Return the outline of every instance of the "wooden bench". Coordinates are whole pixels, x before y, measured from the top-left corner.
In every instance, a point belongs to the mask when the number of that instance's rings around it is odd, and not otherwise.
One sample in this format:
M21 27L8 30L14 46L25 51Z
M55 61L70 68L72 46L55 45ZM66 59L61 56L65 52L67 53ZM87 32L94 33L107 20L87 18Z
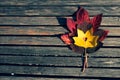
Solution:
M50 80L48 79L55 80L68 79L72 80L89 79L108 79L106 80L113 78L119 79L120 77L120 32L119 34L120 28L120 0L86 0L88 1L82 0L2 0L4 1L0 1L0 80L11 80L9 79L16 80ZM83 7L89 11L91 17L96 14L103 13L103 18L101 26L102 29L108 29L110 32L104 42L104 46L98 51L94 53L89 55L89 66L84 73L80 72L82 64L81 59L81 55L77 54L76 55L73 51L69 50L67 46L60 40L59 35L69 31L66 28L66 22L65 18L67 17L71 17L73 13L77 10L77 8L79 5Z

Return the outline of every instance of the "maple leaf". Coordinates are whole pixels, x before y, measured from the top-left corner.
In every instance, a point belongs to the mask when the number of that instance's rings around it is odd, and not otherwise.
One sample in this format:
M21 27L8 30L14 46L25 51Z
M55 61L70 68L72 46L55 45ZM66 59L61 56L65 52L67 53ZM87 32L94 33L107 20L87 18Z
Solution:
M71 49L76 52L81 53L81 54L84 53L84 48L88 49L87 50L87 52L94 52L98 50L101 46L103 40L104 40L108 33L108 31L100 29L98 29L102 20L102 14L99 14L95 16L91 19L90 18L88 13L84 8L80 7L76 12L76 22L75 20L71 18L67 18L67 26L70 32L62 35L61 38L65 44L70 45ZM95 51L90 51L90 50L94 50Z
M74 44L78 46L80 46L86 48L93 47L97 46L98 36L93 36L93 34L92 29L88 30L85 34L82 30L78 29L77 28L77 32L78 36L77 37L73 37L74 41Z
M88 12L84 9L80 7L77 11L75 17L76 15L76 21L70 18L67 18L67 26L70 32L62 35L61 38L65 44L69 45L72 50L85 56L84 57L83 63L84 61L82 72L84 72L86 67L88 66L87 59L88 53L92 53L98 50L102 45L102 41L104 40L108 33L108 31L100 29L99 29L101 21L102 21L102 14L99 14L95 16L91 19L90 20Z

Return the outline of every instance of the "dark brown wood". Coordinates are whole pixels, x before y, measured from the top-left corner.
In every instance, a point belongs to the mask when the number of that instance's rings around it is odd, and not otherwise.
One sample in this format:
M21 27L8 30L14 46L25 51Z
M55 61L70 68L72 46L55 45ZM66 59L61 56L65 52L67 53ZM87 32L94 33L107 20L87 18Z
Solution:
M70 31L67 30L67 26L0 26L0 35L27 35L25 36L30 35L39 35L37 36L42 35L49 35L47 36L52 35L56 35L63 34ZM111 26L107 25L109 26L103 27L105 26L101 26L100 29L109 30L109 32L108 36L119 36L120 27L118 26L119 27Z
M70 50L66 47L36 47L26 46L28 47L24 46L18 46L20 47L12 46L0 46L0 50L1 54L11 55L12 57L12 55L15 56L13 55L20 56L20 55L27 56L44 56L42 57L46 56L50 57L49 56L57 57L58 55L58 57L62 56L65 57L63 56L70 57L78 57L82 56L80 54L76 54L76 53ZM110 47L112 48L102 48L98 51L94 53L89 55L90 56L101 57L105 58L114 57L112 58L116 57L120 57L119 55L120 51L119 48L114 48Z
M57 37L38 37L40 36L36 37L35 37L30 36L32 37L28 36L30 37L22 36L24 37L17 36L19 37L13 36L7 36L9 37L5 36L6 37L0 37L1 41L0 40L0 44L19 44L17 45L21 44L25 45L23 44L28 45L66 45ZM120 44L120 39L118 38L114 38L110 37L112 38L106 38L103 42L105 47L106 46L119 46Z
M38 1L32 0L30 1L26 0L22 0L18 1L20 0L13 1L15 0L8 1L10 0L6 0L4 1L0 1L0 4L3 5L93 5L91 6L98 5L111 5L109 6L118 4L119 6L120 1L118 0L112 1L114 0L102 0L100 1L96 0L92 0L92 3L91 0L83 1L85 0L76 0L78 1L70 0L58 0L60 1L56 0L50 0L52 1L46 0L39 0L41 1L37 0Z
M20 5L15 6L17 5L11 5L13 6L6 5L8 6L0 6L0 12L1 10L0 15L1 16L22 16L20 17L27 16L39 16L37 17L42 16L69 16L73 15L73 14L78 8L78 6L66 6L68 5L62 6L44 6L28 5L25 6L23 5L24 6ZM103 13L103 16L110 16L108 17L115 16L120 16L119 12L120 10L118 5L112 7L110 6L103 7L103 5L99 6L81 6L88 10L88 11L90 15L91 16L96 15L102 13Z
M66 24L65 20L66 22L66 17L0 17L0 25L65 25ZM119 17L103 17L102 23L100 24L105 25L119 25L120 19Z
M91 68L86 70L86 73L82 73L80 72L80 68L63 68L53 67L55 68L51 67L34 67L24 66L26 67L19 66L21 67L17 66L18 67L14 66L0 66L1 70L1 73L13 73L13 75L18 73L19 74L29 74L44 75L54 75L58 76L56 75L67 76L86 76L84 75L98 77L98 76L101 77L111 77L112 74L114 78L115 76L116 78L120 76L118 75L120 70L118 69L99 69L95 68L93 69ZM100 75L104 73L106 73L108 74ZM91 71L93 71L94 69L94 72L91 73ZM9 70L4 70L7 69Z
M55 66L62 67L74 67L72 68L77 67L81 67L82 65L81 57L53 57L47 56L49 57L35 56L11 56L13 55L9 56L5 55L7 56L0 56L1 62L0 61L1 66L3 64L9 65L7 66L12 65L13 65L17 66L15 65L22 66L30 66L34 65L32 66L37 66L39 67L43 65L45 68L44 64L45 65L49 67L53 67ZM94 58L90 57L88 59L89 66L87 67L97 67L99 68L104 67L109 68L116 67L116 69L119 68L120 64L119 63L119 58L98 58L100 57L96 58L98 57Z
M28 80L62 80L60 79L69 80L75 80L88 79L109 80L110 78L114 78L114 80L120 78L120 54L119 56L120 50L120 33L119 35L120 27L120 8L119 10L120 4L120 0L86 0L88 1L82 0L28 0L3 0L5 1L0 1L0 80L21 80L19 79ZM82 6L89 11L91 19L94 15L101 13L103 13L103 18L101 26L101 29L110 30L109 34L103 43L104 43L103 47L101 49L94 53L89 54L88 57L88 61L89 65L85 72L83 73L80 71L82 67L82 58L81 54L77 54L69 49L60 39L60 35L69 32L66 28L66 18L71 18L73 13L77 10L78 6Z

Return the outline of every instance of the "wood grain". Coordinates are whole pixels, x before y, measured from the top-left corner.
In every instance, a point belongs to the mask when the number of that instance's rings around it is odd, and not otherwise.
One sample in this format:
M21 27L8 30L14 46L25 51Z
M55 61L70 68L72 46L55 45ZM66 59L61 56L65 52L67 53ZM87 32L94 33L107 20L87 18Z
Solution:
M9 36L10 37L4 36L6 37L0 37L0 41L1 39L0 44L21 44L25 45L23 44L34 45L66 45L61 41L63 40L58 39L60 38L54 37L21 37L17 36L19 37ZM104 44L105 42L104 46L119 46L120 44L120 39L118 38L108 38L104 40Z
M66 18L64 17L56 17L58 18L54 17L0 17L0 25L65 25L66 23ZM119 25L120 19L120 17L103 17L103 19L101 25Z
M33 36L32 35L34 36L35 34L36 36L39 35L37 36L41 35L39 36L46 35L46 36L49 35L47 36L54 35L52 36L56 35L63 34L70 31L67 30L67 26L15 26L17 27L13 26L0 26L0 35L12 35L10 36L15 35L27 35L25 36L29 35ZM119 36L120 27L108 26L107 27L101 26L100 29L109 30L109 32L108 36Z
M7 5L9 6L5 5L7 6L0 6L0 16L39 16L37 17L42 16L69 16L73 15L73 13L77 11L78 7L79 6L70 6L72 7L68 6L34 6L36 5L32 6L28 6L30 5L26 6L22 5L24 6L19 5L21 6L17 5L19 6L14 5L12 6ZM119 5L118 7L117 5L112 7L110 6L105 6L107 7L99 6L101 7L95 6L88 6L90 7L81 6L83 7L89 12L90 16L96 15L102 13L103 13L103 16L110 16L108 17L113 16L120 16L119 12L120 13Z
M80 68L62 68L54 67L56 68L48 67L26 67L28 66L23 67L19 66L21 67L17 66L18 67L14 66L8 66L10 67L6 66L0 66L1 70L0 69L1 74L2 72L5 73L12 73L17 74L15 73L22 74L28 74L32 73L30 74L43 75L53 75L58 76L56 75L65 76L63 75L68 76L87 76L85 75L90 76L99 77L97 76L102 77L111 77L111 74L112 76L117 78L118 77L119 79L119 75L118 75L120 70L118 69L88 69L87 68L86 73L82 73L80 72ZM104 75L100 75L103 74L106 73L108 73ZM5 70L6 69L8 70ZM94 75L95 74L97 75Z
M29 0L3 0L5 1L0 0L0 80L21 80L19 79L26 80L62 80L60 79L69 80L93 79L102 80L107 80L111 79L115 80L120 78L120 54L119 56L120 50L119 51L120 46L120 33L119 35L120 27L120 8L119 10L120 4L120 0L86 0ZM73 13L76 11L78 6L81 6L88 10L89 13L91 18L95 15L100 13L104 13L103 18L101 26L102 29L109 30L110 32L104 42L104 46L99 50L93 54L89 54L88 63L89 61L89 66L84 73L80 72L82 65L81 54L76 54L65 45L60 39L60 35L69 31L66 28L66 18L71 18Z
M73 52L73 51L66 47L35 47L27 46L29 47L24 46L20 47L22 46L15 47L17 46L0 46L0 49L1 55L6 55L10 56L8 55L15 56L30 56L28 57L32 56L36 56L51 57L49 56L54 57L64 57L65 55L66 59L68 57L80 57L81 55L77 53ZM110 58L114 57L112 58L116 57L120 57L119 55L120 51L119 48L101 48L101 49L94 53L89 55L89 56L94 57L94 56L97 57L104 57L102 58L107 57L105 58L109 57L107 58L112 57Z
M68 58L62 57L47 57L33 56L29 57L31 56L9 56L5 55L7 56L0 56L0 64L3 65L11 65L26 66L36 66L40 67L41 66L46 67L44 66L52 67L56 66L65 68L69 67L73 67L73 68L77 67L81 67L82 65L81 57L66 57ZM119 58L92 58L92 57L88 59L89 65L89 67L99 67L97 68L105 67L109 67L107 68L114 67L119 68L120 64L119 63Z
M6 0L4 1L0 1L0 4L3 5L93 5L91 6L100 5L111 5L109 6L113 5L117 5L115 4L119 5L120 1L118 0L112 1L114 0L102 0L100 1L96 0L92 0L92 3L91 0L83 1L85 0L76 0L78 1L70 0L58 0L60 1L56 0L50 0L52 1L46 0L39 0L41 1L37 0L29 0L31 1L27 0Z

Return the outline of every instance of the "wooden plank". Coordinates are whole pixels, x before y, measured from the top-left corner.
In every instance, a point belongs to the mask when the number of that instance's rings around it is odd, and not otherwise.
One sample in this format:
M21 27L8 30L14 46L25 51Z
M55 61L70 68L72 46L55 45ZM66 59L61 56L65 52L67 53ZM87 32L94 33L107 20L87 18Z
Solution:
M2 75L4 75L4 76L1 76L1 78L2 80L9 80L9 79L16 80L18 79L19 80L20 79L20 80L82 80L82 79L85 79L86 80L94 79L94 80L100 80L100 79L105 80L106 79L106 80L109 80L109 79L115 79L115 80L119 80L119 77L118 78L117 77L115 78L115 77L94 77L94 76L66 76L64 75L64 76L59 76L59 75L58 76L54 76L54 75L26 75L26 74L15 74L14 76L11 75L11 73L5 73L5 74L4 73ZM5 76L5 74L10 76ZM33 76L32 78L31 76ZM10 78L8 79L8 78ZM23 76L22 75L23 75Z
M52 35L56 35L63 34L70 31L66 30L68 29L64 29L68 27L66 26L15 26L17 27L11 26L0 26L0 35L27 35L25 36L30 35L37 35L35 36L39 35L37 36L42 35L47 35L45 36L49 35L48 36ZM100 29L109 30L109 32L108 36L119 36L120 27L116 27L112 26L108 27L110 26L107 27L101 26Z
M25 74L40 75L52 75L57 76L57 75L62 76L66 75L64 76L82 76L80 77L84 76L82 77L87 76L92 76L93 78L96 77L100 77L98 78L103 77L114 77L119 78L120 72L119 74L120 70L118 69L101 69L95 68L97 69L93 69L89 68L91 69L88 68L85 73L82 73L80 70L80 68L62 68L54 67L56 68L48 67L23 67L19 66L21 67L17 66L0 66L0 72L3 73L12 73L14 77L15 74ZM104 75L101 75L102 74Z
M120 46L120 42L119 44L120 40L119 38L107 38L103 41L105 47L106 46Z
M57 65L61 66L59 65L67 66L68 65L69 66L74 65L78 65L80 63L81 66L81 62L79 57L79 59L75 58L70 58L66 57L68 58L60 57L41 57L37 56L39 57L35 56L37 57L24 56L26 57L22 56L23 57L15 56L17 57L13 56L14 57L10 56L0 56L0 64L5 63L17 64L24 65L25 64L29 66L30 65L39 65L37 66L42 65ZM78 62L76 62L73 61L77 61ZM71 62L75 62L74 63L73 63Z
M100 0L102 1L94 0L90 1L92 0L83 1L83 0L82 1L80 0L74 1L76 0L58 0L60 1L56 0L50 0L52 1L46 0L42 0L38 1L38 0L37 1L33 0L29 1L30 0L19 0L21 1L17 0L7 0L3 1L0 1L0 5L114 5L118 4L119 6L120 1L118 0L112 1L114 0Z
M56 78L52 77L54 78L50 77L30 77L22 76L24 77L20 76L22 77L9 76L1 76L0 79L3 80L78 80L79 79L79 80L83 78L70 78L69 77L67 78L63 77L65 78L60 77L62 78ZM100 80L98 79L97 79L91 78L95 80ZM90 80L88 79L90 78L86 79L86 80ZM84 80L85 78L83 76ZM108 77L107 79L109 79ZM56 75L56 77L57 77L57 76Z
M65 20L66 22L66 18L62 17L57 17L59 18L53 17L0 17L0 24L3 25L65 25L66 24ZM103 17L103 19L101 25L119 25L120 19L120 17Z
M17 27L9 26L0 26L0 35L3 34L3 35L5 34L9 34L13 35L11 34L16 35L49 35L47 36L51 35L62 34L65 32L66 32L68 31L61 26L35 26L31 27L30 25L30 27L22 26Z
M50 1L46 0L37 1L33 0L30 1L26 0L6 0L4 1L0 1L0 17L0 25L2 26L0 29L0 43L3 44L19 44L23 45L22 47L18 46L8 46L0 45L0 76L10 76L15 79L22 79L17 77L20 77L23 73L22 77L33 77L37 76L41 77L37 79L41 80L47 78L48 80L51 77L55 77L60 80L61 76L64 79L67 75L67 79L72 78L72 79L78 77L84 79L96 78L99 79L104 79L104 76L106 79L115 78L119 78L120 72L120 55L119 57L120 49L119 51L120 45L119 32L120 21L119 17L120 17L119 13L120 13L119 5L120 1L118 0L114 1L110 0L104 0L100 1L94 0L91 3L91 0L86 1L77 0L79 1L69 0L59 0L61 1L54 0ZM81 73L80 71L82 63L81 60L81 55L77 54L72 54L74 53L65 46L64 45L60 39L56 37L56 35L61 34L68 31L63 28L64 27L55 28L55 25L65 25L66 23L64 18L71 15L77 8L80 4L87 7L84 7L89 10L91 16L98 13L103 12L104 12L104 16L103 18L102 25L109 26L119 26L117 27L110 27L110 32L109 36L104 42L106 47L102 48L94 54L88 54L90 55L89 60L89 67L86 71L85 73ZM9 27L11 25L32 25L32 27ZM53 30L52 27L44 27L46 26L52 26L53 24L54 28ZM0 77L0 79L9 79L11 78L6 78ZM36 45L34 46L25 46L26 44L29 45ZM5 25L10 25L6 27L2 27ZM35 26L38 25L38 27L33 27L34 25ZM36 46L38 45L45 45L43 46ZM54 45L52 47L48 46L50 45ZM61 47L56 46L56 45L60 45ZM116 47L117 48L112 48L112 47ZM39 26L43 26L43 27L39 27ZM51 78L53 80L55 78ZM105 28L106 30L106 27L102 27Z
M21 77L7 76L1 76L0 79L3 80L78 80L79 79L80 80L82 78L68 78L70 77L66 78L56 78L52 77L54 78L50 77L27 77L23 76L23 78L21 75ZM96 79L92 78L92 79L96 80L100 80L98 79ZM90 80L88 79L90 78L86 79L86 80ZM108 77L107 79L109 79ZM56 77L57 77L57 76L56 75ZM84 77L84 79L85 79L85 78Z
M49 56L54 57L58 57L56 56L61 57L65 57L63 56L70 57L79 57L82 55L78 54L77 54L71 50L66 47L30 47L30 46L28 47L24 46L20 47L19 45L19 47L13 46L0 46L0 55L9 55L13 56L11 55L16 56L36 56L51 57ZM101 48L101 49L94 53L89 55L89 56L94 57L94 56L97 57L104 57L102 58L107 57L105 58L114 57L112 58L116 57L120 57L119 55L120 51L119 48Z
M78 8L77 6L20 6L22 5L18 6L9 6L5 5L7 6L0 6L0 16L69 16L73 14ZM102 13L103 13L103 16L120 16L119 12L120 13L119 5L118 7L117 5L112 7L110 6L105 6L107 7L100 6L102 7L94 6L87 7L81 6L84 7L87 11L88 9L88 11L91 16L96 15Z
M19 44L23 45L21 44L25 45L23 44L28 45L66 45L61 41L63 40L61 40L57 37L29 37L23 36L25 37L16 36L18 37L14 36L6 36L4 37L5 36L0 37L0 41L1 39L0 44ZM119 46L120 45L120 41L119 37L117 38L108 38L104 40L104 46Z
M45 44L50 45L59 45L63 44L64 45L63 43L59 38L55 37L14 37L8 36L10 37L0 37L0 41L1 39L0 43L3 44L27 44L40 45L47 45Z
M11 65L24 66L37 66L41 67L39 66L46 67L58 67L56 66L61 67L81 67L82 65L81 57L48 57L32 56L9 56L5 55L7 56L0 56L0 65L9 65L7 66ZM119 63L120 58L95 58L89 57L88 59L89 67L97 67L102 68L100 67L105 67L109 68L110 67L114 67L119 68L120 64Z

